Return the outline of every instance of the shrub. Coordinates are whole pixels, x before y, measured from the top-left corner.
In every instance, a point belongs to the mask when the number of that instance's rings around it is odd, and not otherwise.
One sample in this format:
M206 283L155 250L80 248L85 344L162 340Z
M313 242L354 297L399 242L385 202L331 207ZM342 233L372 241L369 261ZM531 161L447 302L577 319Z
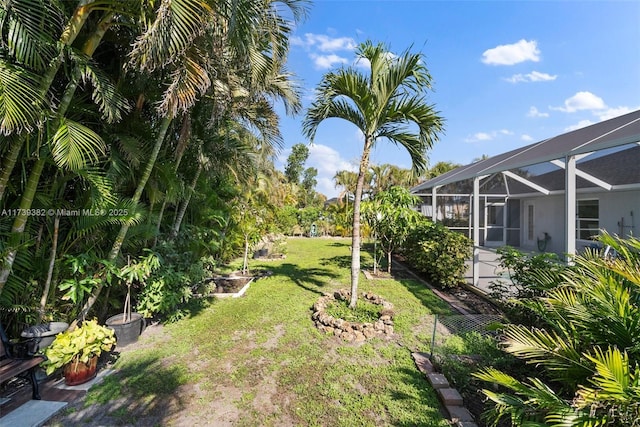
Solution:
M564 271L559 285L544 292L544 297L537 297L536 313L546 322L543 326L509 325L504 330L503 349L536 368L536 372L521 380L494 368L487 368L473 375L493 386L482 391L496 405L485 415L493 425L505 419L515 426L549 425L576 426L640 426L640 302L640 240L631 237L626 240L604 234L599 239L613 248L620 255L614 259L600 257L597 253L586 253L575 258L575 266Z
M537 305L537 298L542 297L545 292L558 286L561 282L561 276L568 268L556 253L526 254L510 246L506 246L496 250L500 257L500 267L508 269L510 282L499 280L491 282L489 296L500 303L505 313L512 321L530 325L539 325L542 320L540 316L535 314L534 309Z
M457 286L465 281L464 276L466 269L465 260L471 256L471 241L464 235L451 231L443 225L425 219L416 226L409 235L403 246L402 251L407 261L412 267L425 274L427 278L433 285L445 288Z

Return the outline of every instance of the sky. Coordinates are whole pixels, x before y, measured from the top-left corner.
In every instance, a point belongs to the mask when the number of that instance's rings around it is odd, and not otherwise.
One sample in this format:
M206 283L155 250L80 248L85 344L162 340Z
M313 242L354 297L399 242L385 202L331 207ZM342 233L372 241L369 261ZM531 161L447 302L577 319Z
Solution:
M465 165L485 155L492 156L610 118L640 109L640 1L470 1L314 0L307 19L296 28L291 41L288 66L302 87L303 111L296 117L286 117L282 109L281 128L285 145L275 165L283 171L292 145L299 143L307 144L311 153L304 167L318 168L317 190L330 198L339 195L332 176L339 170L356 170L363 146L363 136L353 124L339 119L328 119L320 124L313 145L303 136L301 123L324 73L339 67L354 65L356 45L367 40L385 43L393 53L400 53L408 49L415 53L421 52L433 80L433 90L428 93L428 100L445 120L445 129L428 154L430 166L442 161ZM404 168L411 168L410 157L403 148L381 139L372 153L371 164L391 163Z

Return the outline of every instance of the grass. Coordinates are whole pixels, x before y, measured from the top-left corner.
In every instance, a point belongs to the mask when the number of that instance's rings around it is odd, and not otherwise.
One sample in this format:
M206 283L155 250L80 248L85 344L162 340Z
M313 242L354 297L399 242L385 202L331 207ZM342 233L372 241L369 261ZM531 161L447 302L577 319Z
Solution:
M367 323L373 323L379 319L382 306L360 299L355 309L349 309L349 301L341 300L336 300L332 301L327 305L326 312L329 315L335 318L340 318L350 322Z
M359 290L373 292L394 304L396 340L373 339L362 344L348 344L318 331L311 320L311 307L323 293L349 287L349 241L345 239L288 239L287 259L250 262L250 269L267 269L273 272L271 276L254 282L242 298L216 300L193 316L163 327L160 333L146 332L132 350L124 351L114 367L119 371L88 392L85 405L95 407L92 422L99 424L282 426L448 426L441 415L436 394L414 364L411 351L428 351L434 313L448 314L448 306L416 281L390 279L369 281L361 274ZM74 412L57 418L51 425L69 425L74 423ZM363 252L363 267L372 261Z

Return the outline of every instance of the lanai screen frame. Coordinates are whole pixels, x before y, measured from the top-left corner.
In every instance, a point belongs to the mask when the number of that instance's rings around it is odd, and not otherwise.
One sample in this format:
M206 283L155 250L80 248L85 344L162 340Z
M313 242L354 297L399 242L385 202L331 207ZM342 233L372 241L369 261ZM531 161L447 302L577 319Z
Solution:
M585 179L594 185L608 191L615 190L620 188L579 169L576 162L583 157L595 152L634 143L640 145L640 109L630 113L572 131L523 147L464 166L460 167L413 187L410 192L415 195L431 196L432 206L432 219L436 222L438 187L467 180L473 180L473 194L458 194L457 196L469 196L472 200L471 206L473 243L473 284L477 286L479 282L480 224L479 210L480 206L480 181L496 174L502 174L529 186L535 193L550 194L549 190L517 175L512 171L546 162L550 162L564 170L564 206L565 252L569 263L576 252L576 232L575 228L576 208L576 183L577 177ZM626 189L634 187L626 185ZM508 191L503 196L509 196Z

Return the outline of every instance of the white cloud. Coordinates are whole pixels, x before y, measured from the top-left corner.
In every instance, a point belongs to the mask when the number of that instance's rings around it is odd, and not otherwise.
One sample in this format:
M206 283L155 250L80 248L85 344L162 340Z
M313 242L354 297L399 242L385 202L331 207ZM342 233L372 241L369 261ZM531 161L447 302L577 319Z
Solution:
M521 135L521 140L524 141L529 142L533 141L533 139L530 135L526 134L522 134L524 135Z
M479 132L472 135L466 138L464 142L477 142L488 141L493 140L500 136L504 135L508 136L513 135L512 131L505 129L496 130L489 132Z
M570 113L582 110L601 110L607 108L607 107L602 98L599 97L588 91L581 91L564 101L564 107L549 107L552 109Z
M332 67L337 64L347 64L348 60L335 54L324 55L310 54L310 58L313 59L316 68L323 69L328 69Z
M639 108L631 108L622 106L615 108L609 108L605 111L596 113L601 121L606 120L623 115L629 113L638 109Z
M329 198L337 196L341 190L335 188L335 183L333 179L337 171L344 170L355 171L356 167L351 163L343 159L338 151L326 145L316 143L309 145L309 156L304 167L315 167L318 171L316 191L326 195Z
M527 114L528 117L549 117L549 114L547 113L540 112L535 106L531 106L528 113Z
M370 70L371 66L370 62L368 59L364 58L355 58L354 66L368 70Z
M491 134L483 132L479 132L467 138L466 137L465 142L475 142L492 140L493 138Z
M557 75L552 75L536 71L532 71L531 73L525 74L516 74L508 78L505 78L505 80L512 83L527 82L554 81L557 77Z
M327 35L321 34L306 33L303 38L295 36L291 38L291 44L308 48L313 47L322 52L333 52L343 50L353 50L356 46L356 42L351 37L331 37Z
M540 51L537 47L537 41L533 40L529 41L522 39L514 44L502 45L486 50L483 54L482 62L489 65L512 65L523 62L528 61L538 62L540 59Z
M589 120L581 120L581 121L574 125L569 126L565 128L566 133L567 132L583 128L592 124L593 124L593 122Z

